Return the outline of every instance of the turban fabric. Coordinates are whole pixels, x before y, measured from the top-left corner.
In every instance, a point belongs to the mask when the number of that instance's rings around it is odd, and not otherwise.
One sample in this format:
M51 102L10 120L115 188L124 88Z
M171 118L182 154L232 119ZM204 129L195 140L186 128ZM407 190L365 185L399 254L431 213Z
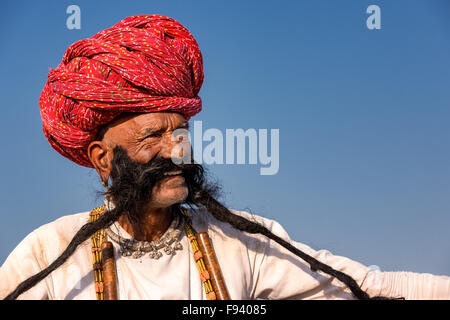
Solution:
M203 66L201 53L196 41L189 31L178 22L171 18L159 15L128 17L112 27L102 31L90 38L81 40L71 45L66 51L62 61L56 69L50 70L47 81L39 100L44 133L51 146L62 155L83 166L93 167L87 155L87 146L95 140L100 126L107 124L123 112L145 112L172 111L182 113L187 119L201 111L202 103L198 95L203 81Z

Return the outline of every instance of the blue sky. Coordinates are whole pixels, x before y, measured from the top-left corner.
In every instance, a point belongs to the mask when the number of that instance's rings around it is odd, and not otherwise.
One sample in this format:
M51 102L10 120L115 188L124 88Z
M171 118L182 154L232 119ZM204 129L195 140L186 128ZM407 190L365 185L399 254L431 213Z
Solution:
M197 39L204 57L205 81L200 94L203 100L203 111L192 120L202 120L204 129L251 128L280 129L280 171L274 176L260 176L258 165L210 165L209 170L224 186L226 204L232 208L249 211L279 221L293 238L316 249L326 249L368 265L378 265L383 271L402 270L450 275L450 153L449 149L450 89L450 4L447 0L419 1L349 1L312 1L103 1L7 1L3 3L0 22L1 106L2 181L1 185L0 263L30 231L61 216L88 210L102 203L96 192L102 189L95 171L75 165L52 150L43 136L38 102L49 68L58 66L66 48L75 41L89 37L128 16L140 14L162 14L175 18L188 28ZM69 30L66 26L66 7L76 3L81 9L81 30ZM381 7L381 30L368 30L366 8L373 3Z

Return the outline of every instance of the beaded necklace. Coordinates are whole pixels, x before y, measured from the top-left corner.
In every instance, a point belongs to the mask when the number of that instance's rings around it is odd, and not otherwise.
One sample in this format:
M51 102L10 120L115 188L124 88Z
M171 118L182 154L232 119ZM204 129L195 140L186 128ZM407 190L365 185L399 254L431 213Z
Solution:
M198 244L196 237L197 233L193 227L190 217L186 208L180 207L181 211L185 219L184 228L193 250L193 256L200 274L200 278L204 286L207 300L216 300L217 297L210 278L210 274L208 271ZM104 278L102 266L102 259L101 246L106 238L106 231L102 229L94 233L91 237L93 264L95 286L96 298L98 300L104 300L104 294L103 290ZM105 210L105 205L94 209L90 213L90 222L95 222L102 216Z

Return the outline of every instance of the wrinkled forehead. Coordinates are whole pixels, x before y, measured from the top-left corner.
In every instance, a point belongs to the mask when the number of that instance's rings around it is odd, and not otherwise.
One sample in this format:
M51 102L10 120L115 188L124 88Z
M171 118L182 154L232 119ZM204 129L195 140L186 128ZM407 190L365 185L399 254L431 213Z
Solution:
M123 113L103 128L103 132L101 134L101 140L106 139L112 141L119 140L126 137L132 138L132 137L154 132L160 132L171 131L180 128L188 128L188 122L182 114L175 112L150 112L148 113Z

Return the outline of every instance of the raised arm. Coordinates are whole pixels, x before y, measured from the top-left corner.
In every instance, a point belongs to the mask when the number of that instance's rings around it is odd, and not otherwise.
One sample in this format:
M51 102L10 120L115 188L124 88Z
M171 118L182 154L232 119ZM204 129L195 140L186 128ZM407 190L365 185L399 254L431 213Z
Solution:
M263 257L260 262L253 293L253 298L272 299L354 299L354 297L346 286L338 280L320 272L313 272L307 263L303 261L290 252L271 240L267 245ZM372 270L362 264L345 257L334 255L325 249L317 251L304 244L292 241L286 232L278 223L274 222L271 226L272 232L286 240L299 249L336 270L343 272L352 277L364 291L368 293L371 297L380 296L395 298L416 299L450 299L450 277L408 272L383 272Z

